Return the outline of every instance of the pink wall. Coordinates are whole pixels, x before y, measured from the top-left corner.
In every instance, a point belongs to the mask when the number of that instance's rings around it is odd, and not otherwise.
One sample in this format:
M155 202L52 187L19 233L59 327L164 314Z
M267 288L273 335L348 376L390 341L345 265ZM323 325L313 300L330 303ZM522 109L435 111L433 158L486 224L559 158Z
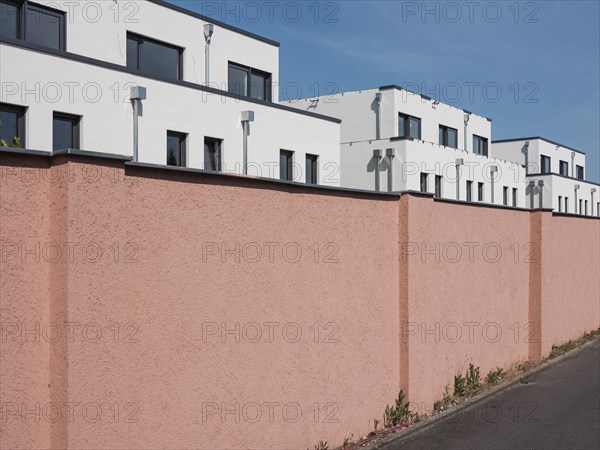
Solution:
M421 409L430 408L457 371L463 372L471 361L485 373L497 365L505 366L541 352L540 341L526 342L527 322L540 322L544 354L551 344L598 327L598 242L584 236L598 236L599 221L435 201L418 195L388 196L343 192L216 175L127 166L118 160L71 156L54 157L51 169L46 158L0 154L0 236L3 246L0 277L0 317L2 324L0 380L3 414L0 424L1 446L9 448L307 448L322 440L338 446L346 436L366 434L402 388ZM24 342L10 324L22 322L61 331L61 339L50 339L41 332L37 343ZM14 241L32 248L41 243L40 260L11 252ZM542 248L539 259L525 262L530 241ZM35 184L22 177L31 165L41 166ZM572 260L586 262L586 269L567 276ZM22 404L31 409L40 404L41 416L22 415ZM574 236L562 248L555 236ZM577 301L580 308L565 306L564 297ZM60 421L53 414L55 405L62 405ZM571 323L559 326L567 312Z
M409 391L411 400L423 411L431 410L434 400L441 399L445 386L449 385L452 393L454 375L465 372L470 362L479 367L483 375L497 366L505 367L514 362L528 358L528 345L526 337L528 318L528 265L523 248L529 241L529 212L435 201L428 197L411 196L408 201L409 233L410 241L401 244L404 263L408 265L409 296L408 301L409 321L404 324L403 336L409 356ZM521 248L520 254L516 254L516 248Z
M553 217L549 214L545 214L541 222L542 245L542 280L541 284L542 296L542 354L549 353L553 344L559 344L579 337L585 332L598 328L600 320L600 220L594 220L561 216Z

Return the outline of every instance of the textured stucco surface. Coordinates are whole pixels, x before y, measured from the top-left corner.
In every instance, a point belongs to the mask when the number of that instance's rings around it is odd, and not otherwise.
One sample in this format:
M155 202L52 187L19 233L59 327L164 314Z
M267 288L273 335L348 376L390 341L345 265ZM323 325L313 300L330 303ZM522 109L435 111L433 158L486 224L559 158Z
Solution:
M553 344L560 344L579 337L584 333L596 329L600 326L600 221L561 216L553 217L545 215L541 221L542 239L542 274L541 291L543 336L541 348L542 354L548 354Z
M528 358L528 345L525 338L528 319L528 263L524 262L525 253L522 249L517 262L510 247L516 244L521 248L529 242L529 212L436 202L429 198L410 197L408 201L409 241L403 248L403 260L408 266L408 302L409 318L403 338L408 340L409 362L409 391L411 399L422 412L431 410L434 401L441 398L446 384L452 390L454 374L466 372L469 363L479 366L483 377L489 370Z
M481 367L482 377L490 369L546 354L552 345L598 327L599 220L552 216L549 212L530 212L440 202L420 196L389 197L279 185L267 182L128 166L116 160L69 156L46 158L0 154L0 322L0 395L3 407L0 434L1 448L311 448L321 439L338 446L346 436L366 434L402 388L420 410L428 410L457 372L464 372L470 361ZM43 332L52 323L62 332L61 339ZM53 415L55 405L62 405L60 419ZM12 325L35 330L24 335Z

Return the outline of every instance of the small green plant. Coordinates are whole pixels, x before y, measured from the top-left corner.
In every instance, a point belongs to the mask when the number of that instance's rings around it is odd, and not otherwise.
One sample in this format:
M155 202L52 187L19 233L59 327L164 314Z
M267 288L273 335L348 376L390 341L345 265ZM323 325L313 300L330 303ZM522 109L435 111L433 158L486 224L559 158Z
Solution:
M389 404L386 408L384 414L384 427L389 427L396 426L404 422L416 421L418 415L409 411L410 402L404 402L405 394L401 389L398 397L395 401L395 405L390 407Z
M439 412L446 408L451 402L452 398L449 392L450 386L446 385L444 389L443 399L439 400L434 403L434 411Z
M342 449L348 446L352 443L352 437L346 437L343 442L342 447Z
M454 378L454 396L456 397L460 397L465 395L466 393L466 381L462 374L457 374Z
M501 367L497 367L495 370L491 370L486 376L485 381L488 385L493 385L498 383L505 375L504 371Z
M478 392L481 388L480 368L475 366L471 363L469 366L466 376L466 384L467 390L469 394L474 394Z
M378 426L380 422L381 421L377 419L373 419L374 430L377 431Z
M327 441L323 442L324 441L319 441L318 445L316 445L314 446L314 450L327 450L329 449Z

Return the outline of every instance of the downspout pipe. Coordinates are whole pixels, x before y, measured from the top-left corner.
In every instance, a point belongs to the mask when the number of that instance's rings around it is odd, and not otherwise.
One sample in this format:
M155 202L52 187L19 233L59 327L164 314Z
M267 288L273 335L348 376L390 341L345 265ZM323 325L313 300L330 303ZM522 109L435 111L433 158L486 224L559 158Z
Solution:
M376 149L374 150L373 151L373 156L375 160L376 165L375 168L375 188L376 192L380 192L381 191L380 184L380 163L382 156L382 150L380 149Z
M248 137L250 134L250 122L254 122L254 111L242 111L241 115L241 119L243 130L243 174L247 176L248 170Z
M212 36L214 32L214 28L213 24L208 24L208 23L203 26L205 41L205 86L209 86L209 79L210 69L209 71L210 63L210 47Z
M574 165L575 155L576 155L575 152L571 152L571 177L574 178L575 178L575 163Z
M529 173L529 141L526 141L522 150L524 154L525 158L525 175L527 176Z
M134 86L130 88L130 101L132 102L133 110L133 149L132 153L134 162L139 162L139 120L141 101L146 99L146 88L139 86Z
M464 163L464 159L462 158L458 158L455 160L456 174L456 200L460 200L460 167L465 164Z
M394 190L394 165L395 149L393 148L390 148L386 149L386 155L388 158L389 163L388 176L387 182L388 184L388 192L393 192Z
M498 171L498 166L494 165L490 167L491 187L491 203L494 204L495 202L495 178L496 174Z
M575 214L581 214L581 211L580 208L578 213L578 190L580 189L580 185L578 184L574 186L574 190L575 204L574 206Z
M538 180L539 196L539 208L542 209L543 209L544 206L543 201L543 195L544 181L542 180Z
M596 191L596 188L592 188L591 191L591 208L590 215L593 216L594 216L594 195ZM598 215L598 210L597 213Z
M376 140L382 139L381 138L381 107L382 93L379 92L375 94L376 112Z
M468 128L468 124L470 119L470 115L468 114L464 114L464 150L468 152L468 136L467 132Z

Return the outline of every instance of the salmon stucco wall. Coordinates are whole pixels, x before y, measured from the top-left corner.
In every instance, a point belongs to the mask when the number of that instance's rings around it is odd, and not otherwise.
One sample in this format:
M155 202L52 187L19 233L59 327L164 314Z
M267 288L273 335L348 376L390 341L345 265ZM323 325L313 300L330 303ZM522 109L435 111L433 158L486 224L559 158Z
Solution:
M345 437L367 432L398 392L398 246L398 204L396 197L351 194L216 176L130 167L124 171L123 163L73 156L53 163L70 174L68 179L45 186L22 187L14 178L2 187L1 207L21 212L2 219L3 240L50 242L63 250L62 258L45 259L33 270L8 258L2 273L2 321L34 320L49 324L49 308L63 332L71 331L58 342L43 341L23 355L11 335L3 346L3 401L62 404L60 420L43 413L39 423L15 413L2 423L2 447L144 448L307 448L322 440L341 443ZM36 370L35 388L31 387L32 368ZM39 427L44 436L29 431Z
M470 362L480 367L482 377L491 369L547 355L551 347L600 326L598 290L600 220L558 216L546 211L529 211L436 200L426 195L384 195L327 189L163 167L126 164L123 158L94 157L85 153L49 156L11 153L0 151L0 412L0 443L2 448L255 448L284 449L311 448L322 440L336 447L347 437L366 435L403 388L417 412L428 412L458 372L464 374Z
M600 325L600 220L564 216L545 213L541 220L542 278L541 282L542 334L541 354L547 355L553 346L581 337L583 333L597 329Z
M408 351L409 373L409 396L414 409L422 413L430 412L435 401L441 399L447 384L452 394L454 376L460 372L464 375L470 363L481 368L482 378L489 370L509 365L528 358L528 339L539 339L528 319L528 296L529 212L437 201L428 197L410 196L407 204L410 241L402 243L402 260L408 267L408 321L402 324L402 338Z

